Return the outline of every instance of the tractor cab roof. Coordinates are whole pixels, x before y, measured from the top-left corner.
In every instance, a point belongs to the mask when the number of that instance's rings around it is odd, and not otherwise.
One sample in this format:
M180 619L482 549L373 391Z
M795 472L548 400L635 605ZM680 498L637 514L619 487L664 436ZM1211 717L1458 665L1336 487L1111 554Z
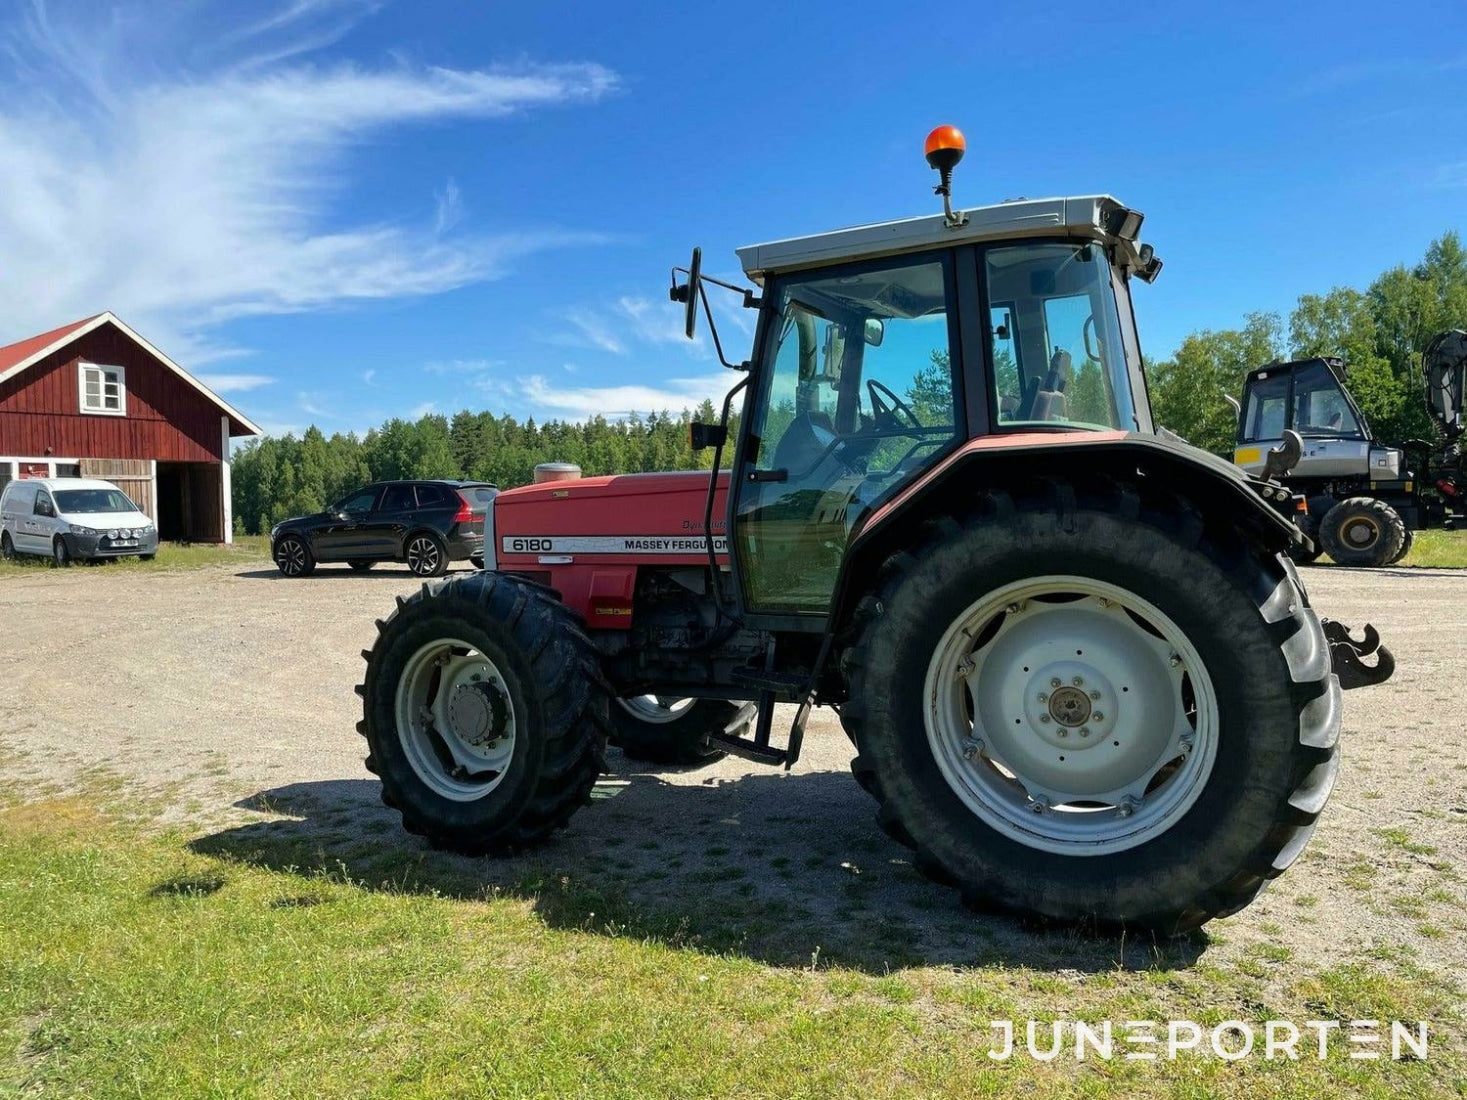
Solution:
M972 243L1056 235L1103 241L1118 245L1117 262L1150 282L1162 264L1138 239L1143 216L1106 194L1089 196L1013 200L963 211L956 215L962 224L953 225L941 214L876 223L737 249L745 274L761 285L769 274Z

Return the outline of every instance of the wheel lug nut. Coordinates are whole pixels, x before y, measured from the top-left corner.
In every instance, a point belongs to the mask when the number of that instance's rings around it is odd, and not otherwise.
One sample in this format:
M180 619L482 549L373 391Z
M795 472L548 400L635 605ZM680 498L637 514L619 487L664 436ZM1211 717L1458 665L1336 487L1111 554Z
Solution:
M1088 737L1090 733L1089 727L1081 727L1079 731L1080 736L1084 738Z
M1098 722L1103 721L1105 717L1104 712L1096 711L1092 713L1092 718Z
M1062 685L1062 680L1057 677L1053 677L1050 682L1052 687L1057 688Z
M1068 730L1062 727L1058 731L1058 736L1061 738L1066 738L1068 735Z
M1051 721L1051 717L1047 714L1042 714L1039 719L1042 724L1049 724Z
M1047 812L1051 807L1047 798L1041 797L1034 800L1032 807L1033 812L1040 814Z
M1037 695L1037 702L1044 703L1048 701L1048 697L1047 693L1041 692Z
M1083 686L1083 682L1084 682L1082 677L1077 676L1072 679L1072 684L1077 687Z
M1182 662L1180 656L1174 652L1169 655L1168 662L1171 667L1175 668L1180 666Z
M1097 690L1092 690L1090 693L1090 698L1094 701L1098 701L1101 697L1101 692Z

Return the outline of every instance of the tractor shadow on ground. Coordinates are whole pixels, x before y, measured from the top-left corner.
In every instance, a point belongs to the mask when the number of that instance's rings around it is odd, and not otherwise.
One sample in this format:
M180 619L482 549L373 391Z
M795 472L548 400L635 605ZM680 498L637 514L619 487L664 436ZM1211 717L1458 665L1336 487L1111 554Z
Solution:
M259 793L237 805L271 817L195 839L189 846L199 854L307 877L347 878L363 888L481 901L499 898L524 899L549 927L663 943L677 948L738 955L776 966L840 965L879 975L904 967L928 965L1025 967L1056 971L1166 970L1193 966L1210 942L1204 932L1177 939L1099 935L1076 929L1026 927L1009 917L974 914L961 905L955 892L926 880L912 866L909 852L883 835L873 820L872 803L847 774L828 771L705 779L646 772L612 751L613 774L603 777L593 800L548 845L511 859L472 859L434 850L401 829L397 814L382 807L376 780L339 780L293 784Z

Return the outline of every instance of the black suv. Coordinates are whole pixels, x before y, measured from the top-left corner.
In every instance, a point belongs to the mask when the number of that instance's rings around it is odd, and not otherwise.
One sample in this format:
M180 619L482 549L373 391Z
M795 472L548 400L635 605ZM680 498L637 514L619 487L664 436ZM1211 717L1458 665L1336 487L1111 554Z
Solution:
M286 520L271 529L272 557L287 578L310 574L318 562L347 562L354 570L366 571L379 561L405 561L412 572L421 576L443 575L451 560L469 559L479 569L483 563L485 518L498 489L489 483L442 480L377 482L353 493L318 514Z

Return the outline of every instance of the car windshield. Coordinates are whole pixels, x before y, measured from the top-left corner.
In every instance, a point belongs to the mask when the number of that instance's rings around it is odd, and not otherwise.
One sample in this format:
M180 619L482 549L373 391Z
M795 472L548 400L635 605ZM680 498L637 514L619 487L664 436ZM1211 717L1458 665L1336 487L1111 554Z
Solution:
M57 507L60 512L69 514L88 513L121 513L137 511L136 505L122 492L116 489L75 489L56 491L55 498Z

